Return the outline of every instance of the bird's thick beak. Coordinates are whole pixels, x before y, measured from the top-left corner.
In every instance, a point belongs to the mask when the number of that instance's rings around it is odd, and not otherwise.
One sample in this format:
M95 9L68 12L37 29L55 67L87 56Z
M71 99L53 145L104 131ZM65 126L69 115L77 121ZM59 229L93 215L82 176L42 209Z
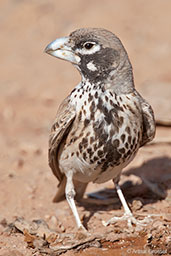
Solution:
M60 38L53 41L49 44L47 46L44 51L45 52L53 56L70 62L74 64L78 64L78 63L80 59L78 55L77 55L73 52L69 43L69 37L62 37L64 38Z

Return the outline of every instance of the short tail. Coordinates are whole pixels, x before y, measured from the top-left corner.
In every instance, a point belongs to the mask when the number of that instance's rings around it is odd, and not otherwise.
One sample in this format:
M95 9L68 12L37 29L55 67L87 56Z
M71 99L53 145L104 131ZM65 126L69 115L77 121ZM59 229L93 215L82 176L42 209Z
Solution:
M66 177L64 176L62 180L58 186L58 190L54 198L53 197L53 202L58 202L62 201L66 199L65 196L65 191L66 181ZM86 188L88 184L89 183L83 183L79 181L73 180L75 190L76 194L75 199L79 201L83 196L85 192Z

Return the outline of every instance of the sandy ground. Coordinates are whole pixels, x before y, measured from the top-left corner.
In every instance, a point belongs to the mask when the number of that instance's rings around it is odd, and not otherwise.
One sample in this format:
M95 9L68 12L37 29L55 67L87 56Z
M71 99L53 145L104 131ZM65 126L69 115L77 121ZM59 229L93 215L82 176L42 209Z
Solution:
M22 0L6 0L0 2L0 29L1 33L0 48L1 67L0 72L0 214L0 256L26 256L57 255L64 252L68 255L158 255L171 253L170 245L171 195L171 134L170 121L171 76L170 67L171 51L170 16L171 4L170 0L153 0L149 1L141 0L102 1L102 0L87 1L75 0L68 1ZM133 212L138 219L150 215L151 222L140 230L135 229L131 231L127 228L126 223L116 223L107 227L103 227L102 220L107 220L113 216L120 216L124 212L111 182L100 185L88 184L87 193L100 191L101 200L91 199L86 195L84 201L78 204L78 210L83 222L91 234L89 238L77 238L77 232L72 214L66 201L55 204L51 202L56 190L57 183L48 166L47 154L49 130L60 102L80 80L79 73L69 64L43 54L44 47L55 38L67 35L78 27L104 27L114 32L121 38L128 52L134 68L135 82L137 88L153 103L158 121L167 121L167 126L158 126L156 137L153 143L141 149L135 159L125 170L120 182L124 193ZM39 220L35 225L32 220ZM34 231L30 228L37 225Z

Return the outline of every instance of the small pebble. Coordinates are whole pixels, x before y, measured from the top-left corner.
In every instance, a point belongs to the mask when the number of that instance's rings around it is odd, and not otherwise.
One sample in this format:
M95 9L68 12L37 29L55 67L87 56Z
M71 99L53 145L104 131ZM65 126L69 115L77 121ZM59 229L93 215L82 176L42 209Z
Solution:
M141 209L143 205L141 201L139 200L133 200L131 209L134 211L140 210Z

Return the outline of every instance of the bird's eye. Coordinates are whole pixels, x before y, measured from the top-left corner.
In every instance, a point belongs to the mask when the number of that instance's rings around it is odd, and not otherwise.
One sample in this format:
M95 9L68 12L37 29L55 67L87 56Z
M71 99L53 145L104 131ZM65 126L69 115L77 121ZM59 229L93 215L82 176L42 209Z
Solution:
M95 44L96 43L91 42L88 42L84 43L83 47L88 50L92 48Z

